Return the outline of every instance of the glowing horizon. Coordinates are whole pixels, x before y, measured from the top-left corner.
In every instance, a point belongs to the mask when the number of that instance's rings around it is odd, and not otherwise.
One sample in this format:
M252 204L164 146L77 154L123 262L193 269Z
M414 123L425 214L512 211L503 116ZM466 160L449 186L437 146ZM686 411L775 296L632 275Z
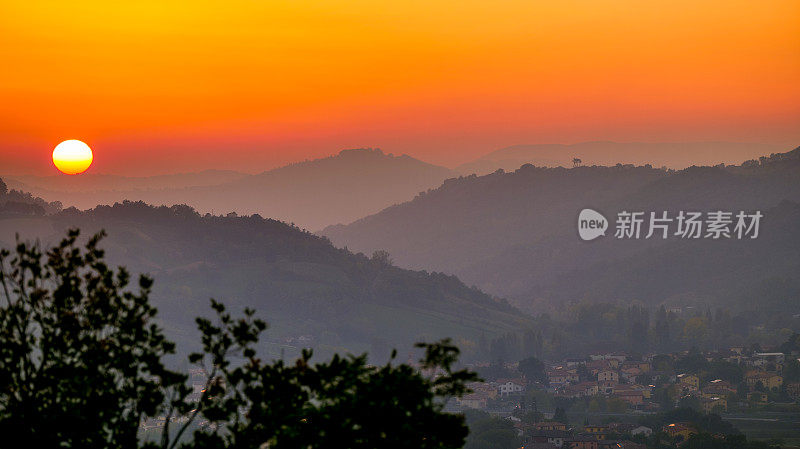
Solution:
M0 7L0 50L6 69L0 73L0 155L7 171L48 173L50 149L71 135L91 142L100 156L93 171L125 174L149 174L214 168L252 171L266 169L289 162L332 154L343 148L372 146L451 166L511 144L570 143L591 140L640 141L746 141L798 146L800 135L800 3L791 0L642 2L627 0L536 2L509 0L498 2L411 1L393 5L370 2L197 1L108 3L99 1L35 2L12 0Z

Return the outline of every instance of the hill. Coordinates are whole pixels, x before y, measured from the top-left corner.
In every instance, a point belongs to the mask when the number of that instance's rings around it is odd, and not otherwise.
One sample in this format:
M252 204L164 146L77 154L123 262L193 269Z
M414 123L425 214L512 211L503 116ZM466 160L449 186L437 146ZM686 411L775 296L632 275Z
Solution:
M0 179L0 217L27 216L29 215L42 216L46 214L58 212L62 209L62 205L59 201L48 202L27 192L14 189L10 189L3 179Z
M380 257L370 258L333 247L327 240L281 222L256 216L234 217L202 216L187 206L155 207L140 203L125 202L81 212L73 208L55 214L0 217L0 244L4 247L12 246L17 231L24 238L50 243L61 237L68 228L79 227L85 236L104 228L109 235L104 244L110 263L125 265L134 273L143 272L152 274L157 282L153 299L171 336L183 342L193 341L193 317L208 314L208 298L213 297L239 308L247 306L256 308L270 324L270 350L274 356L284 350L292 356L298 348L309 346L324 352L369 350L379 356L387 356L392 347L407 349L414 341L453 337L474 355L479 339L521 328L526 322L514 308L462 283L455 277L442 274L399 269Z
M423 162L406 155L398 156L383 153L380 149L354 149L344 151L329 157L296 163L255 175L237 175L234 179L212 185L193 177L194 186L140 190L128 190L120 189L100 191L51 190L33 189L33 193L47 199L62 201L65 205L86 209L101 204L107 205L126 200L140 200L157 205L188 204L202 213L226 214L230 212L246 215L257 213L313 230L321 229L326 225L349 222L415 196L419 192L435 186L454 174L448 169Z
M653 143L586 142L571 145L555 144L517 145L501 149L459 166L455 170L465 175L473 174L484 175L500 169L513 171L525 164L548 167L573 167L573 158L580 158L585 165L614 165L618 163L639 165L650 164L654 166L681 169L694 165L716 165L722 163L729 164L780 151L781 147L776 145L753 143L715 142L659 142Z
M528 164L511 173L498 172L480 177L474 175L446 181L441 187L346 226L331 226L322 232L336 244L358 251L387 250L400 266L431 269L453 274L491 293L509 298L516 306L542 311L534 305L561 304L570 300L614 301L642 301L650 304L705 305L733 304L734 299L744 306L753 306L741 295L777 283L782 285L785 312L800 313L798 298L785 298L800 282L800 245L795 234L800 222L796 203L800 201L800 149L732 166L692 167L679 171L620 165L610 167L538 168ZM612 223L620 211L668 212L674 218L679 211L763 211L762 235L756 240L683 240L679 238L626 240L615 239L613 223L607 237L586 243L577 237L577 215L584 207L604 212Z

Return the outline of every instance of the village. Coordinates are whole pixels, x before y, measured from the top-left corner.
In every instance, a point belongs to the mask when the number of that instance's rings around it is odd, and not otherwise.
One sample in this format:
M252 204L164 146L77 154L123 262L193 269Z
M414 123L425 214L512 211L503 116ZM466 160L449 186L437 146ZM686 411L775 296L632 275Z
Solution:
M475 369L483 374L484 381L470 384L472 392L452 402L448 408L465 413L486 413L494 418L509 420L525 448L548 449L556 448L575 449L624 448L644 449L648 447L678 446L694 435L708 433L715 438L726 439L726 427L702 425L697 422L723 422L719 417L731 413L752 413L765 410L797 412L800 408L800 353L794 350L787 354L778 350L762 351L757 348L732 347L722 351L709 352L687 351L669 354L649 354L640 356L618 352L544 363L532 357L513 363L475 365Z

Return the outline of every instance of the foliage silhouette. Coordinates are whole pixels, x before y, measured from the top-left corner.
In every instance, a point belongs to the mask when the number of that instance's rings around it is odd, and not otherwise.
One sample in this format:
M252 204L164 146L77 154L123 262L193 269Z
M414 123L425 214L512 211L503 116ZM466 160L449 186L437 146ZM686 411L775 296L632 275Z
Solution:
M156 310L148 303L152 279L140 276L138 292L128 291L130 276L122 267L114 271L104 263L104 254L98 245L104 234L94 235L82 250L77 244L79 232L71 229L65 239L44 256L37 245L18 242L14 253L4 249L0 255L0 280L5 301L0 307L0 430L12 448L24 444L42 447L121 448L272 448L319 447L462 448L468 431L462 416L444 412L447 399L467 393L466 383L478 379L473 372L455 369L459 351L448 339L434 344L421 343L416 346L425 351L418 367L395 363L395 355L383 366L367 365L367 356L333 356L330 360L313 365L309 349L293 365L278 361L266 362L258 358L255 348L267 324L247 308L241 318L234 318L220 301L210 300L216 319L197 318L203 350L189 355L189 361L207 372L205 385L197 399L187 384L187 376L167 369L163 359L176 350L155 322ZM142 442L139 425L147 418L164 417L160 438Z
M128 291L130 276L124 269L112 270L103 263L103 251L97 246L103 234L93 236L82 251L76 244L79 232L73 229L62 242L44 254L34 245L18 242L14 253L4 249L0 254L0 282L5 300L0 307L0 432L12 448L22 443L34 447L135 448L139 424L144 416L158 414L164 401L163 386L176 386L184 384L184 376L165 368L162 357L175 351L174 344L166 340L161 329L153 322L157 311L147 302L152 280L144 275L139 278L138 292Z

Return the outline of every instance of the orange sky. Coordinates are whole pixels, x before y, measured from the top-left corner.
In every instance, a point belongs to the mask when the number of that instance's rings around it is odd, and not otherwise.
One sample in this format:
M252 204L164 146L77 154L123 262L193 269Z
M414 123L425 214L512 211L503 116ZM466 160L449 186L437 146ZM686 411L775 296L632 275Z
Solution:
M49 154L58 142L72 138L87 141L96 153L92 172L140 175L220 167L255 172L288 162L327 155L346 147L372 146L452 166L504 146L527 143L571 143L588 140L649 141L714 140L766 142L800 146L800 3L796 0L723 1L521 0L471 1L418 0L385 1L224 0L51 1L1 0L0 7L0 173L54 173Z

